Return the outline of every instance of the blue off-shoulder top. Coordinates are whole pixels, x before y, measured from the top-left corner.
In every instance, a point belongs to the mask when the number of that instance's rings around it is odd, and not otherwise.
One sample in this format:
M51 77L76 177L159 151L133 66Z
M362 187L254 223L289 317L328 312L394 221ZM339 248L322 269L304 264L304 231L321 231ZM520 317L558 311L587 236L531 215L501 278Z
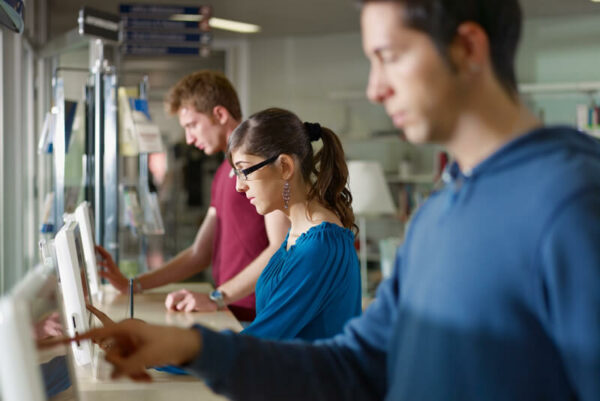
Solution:
M274 254L258 279L256 287L256 304L257 318L241 333L262 338L281 340L292 339L314 340L328 338L340 333L346 321L361 314L361 291L359 263L354 245L354 234L350 230L328 222L323 222L302 234L291 248L287 251L289 232L278 251Z

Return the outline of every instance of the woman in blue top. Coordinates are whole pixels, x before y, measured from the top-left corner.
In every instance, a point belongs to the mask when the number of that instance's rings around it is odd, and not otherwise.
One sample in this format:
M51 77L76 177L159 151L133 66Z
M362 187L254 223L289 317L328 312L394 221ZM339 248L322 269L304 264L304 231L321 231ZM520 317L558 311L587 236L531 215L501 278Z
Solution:
M359 265L354 245L354 216L351 206L352 196L346 187L348 172L341 143L332 131L315 123L304 123L294 114L286 110L272 108L254 114L234 130L228 141L227 155L237 177L236 189L247 196L261 215L280 209L290 218L291 227L285 240L264 269L256 284L256 319L242 333L269 339L298 339L311 340L331 337L339 333L347 321L361 313L361 297ZM322 149L314 155L311 142L322 140Z

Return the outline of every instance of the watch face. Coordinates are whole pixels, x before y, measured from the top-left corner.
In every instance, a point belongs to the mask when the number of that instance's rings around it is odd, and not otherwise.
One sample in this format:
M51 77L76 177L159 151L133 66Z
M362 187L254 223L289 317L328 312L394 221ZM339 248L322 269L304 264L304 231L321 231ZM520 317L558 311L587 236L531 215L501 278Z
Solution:
M223 298L223 294L219 290L215 290L209 294L209 299L217 304L218 308L223 308L225 305Z

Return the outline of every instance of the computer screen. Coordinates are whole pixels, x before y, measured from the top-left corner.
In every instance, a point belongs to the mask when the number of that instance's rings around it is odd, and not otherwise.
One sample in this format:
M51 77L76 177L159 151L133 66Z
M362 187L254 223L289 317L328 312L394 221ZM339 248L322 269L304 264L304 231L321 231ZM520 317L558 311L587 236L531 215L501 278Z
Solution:
M56 275L52 266L38 265L20 282L15 287L12 292L0 299L0 373L2 401L20 401L24 400L39 401L62 399L77 399L77 391L74 373L72 349L68 346L56 347L49 350L39 350L37 344L62 335L64 331L64 315L60 293L57 289Z
M83 249L83 258L85 262L88 287L92 298L98 299L101 294L100 278L99 278L95 252L94 225L91 206L89 202L86 201L79 204L75 211L74 216L79 226L81 237L81 242Z
M68 221L60 230L55 237L54 244L56 254L61 291L63 296L67 329L70 337L89 330L92 314L86 310L86 301L91 304L92 300L87 287L87 281L79 228L75 221ZM77 364L84 366L92 363L92 348L89 342L72 343L73 353Z

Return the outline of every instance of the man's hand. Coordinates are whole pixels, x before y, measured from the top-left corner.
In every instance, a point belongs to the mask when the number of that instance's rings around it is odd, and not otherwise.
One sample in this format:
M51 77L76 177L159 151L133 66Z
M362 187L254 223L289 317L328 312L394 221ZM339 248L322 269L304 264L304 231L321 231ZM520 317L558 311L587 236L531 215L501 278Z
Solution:
M210 312L214 312L218 310L217 304L210 300L208 294L191 292L191 291L185 289L173 292L167 295L165 302L165 306L169 310L191 312L191 311Z
M115 324L115 322L103 312L99 310L92 305L86 303L86 309L92 313L102 324L105 327Z
M129 280L122 274L109 252L99 245L95 246L98 257L97 263L101 268L98 275L106 279L120 292L124 294L129 291Z
M69 338L43 344L46 348L61 343L91 339L94 343L111 345L105 348L106 360L114 366L111 377L114 379L125 375L135 381L152 381L151 376L146 372L146 368L154 366L171 365L181 365L187 363L197 357L202 347L202 341L200 333L194 329L187 329L169 326L152 325L136 319L129 319L102 328L94 329L73 338Z

